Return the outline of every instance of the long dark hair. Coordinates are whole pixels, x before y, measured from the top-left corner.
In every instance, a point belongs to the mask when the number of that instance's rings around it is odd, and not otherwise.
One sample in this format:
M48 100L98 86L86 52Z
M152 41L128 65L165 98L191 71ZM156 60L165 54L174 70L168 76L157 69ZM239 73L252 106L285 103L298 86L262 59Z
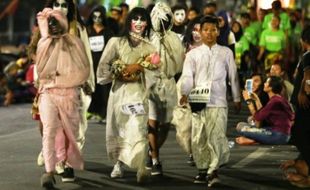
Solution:
M142 32L142 37L145 37L150 38L150 33L152 26L151 19L149 14L145 8L139 7L134 7L128 14L126 20L124 29L122 33L122 36L127 38L131 44L130 34L131 24L132 18L133 20L136 15L140 16L146 20L147 24L147 25L143 33Z
M232 30L232 31L234 34L236 41L237 42L240 40L243 35L243 30L241 25L238 21L234 20L231 25L231 28L233 28L233 25L236 24L239 26L239 31L236 32Z
M67 18L69 23L74 20L75 20L75 12L76 14L76 20L80 23L83 28L84 24L83 20L82 20L78 10L75 5L73 1L74 0L64 0L67 2L68 6L68 11ZM45 7L53 8L53 3L57 1L55 0L47 0L45 4Z
M183 43L185 46L187 50L188 48L193 42L194 41L192 33L193 30L195 25L198 24L200 24L200 20L201 20L203 16L201 15L200 15L196 17L188 23L185 33L183 40Z
M93 19L92 17L94 12L100 12L101 14L101 16L102 22L101 22L103 26L106 26L107 24L106 12L106 8L103 6L99 5L97 6L93 9L92 10L90 15L86 23L87 26L92 26L93 24Z

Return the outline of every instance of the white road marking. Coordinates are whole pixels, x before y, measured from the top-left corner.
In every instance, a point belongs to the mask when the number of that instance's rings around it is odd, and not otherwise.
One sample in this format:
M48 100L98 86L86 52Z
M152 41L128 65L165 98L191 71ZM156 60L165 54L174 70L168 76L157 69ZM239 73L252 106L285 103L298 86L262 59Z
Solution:
M244 168L244 166L245 166L266 154L270 148L258 148L258 149L250 154L246 157L241 160L232 166L232 168Z

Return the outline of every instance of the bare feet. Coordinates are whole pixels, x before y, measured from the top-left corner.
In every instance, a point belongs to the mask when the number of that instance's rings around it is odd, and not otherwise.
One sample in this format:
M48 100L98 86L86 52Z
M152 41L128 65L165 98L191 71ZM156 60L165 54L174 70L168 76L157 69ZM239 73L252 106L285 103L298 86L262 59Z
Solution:
M310 178L308 175L307 177L303 177L301 180L297 181L290 181L291 184L298 187L303 188L309 188L310 186Z
M242 137L238 137L235 139L236 143L238 143L240 145L250 145L259 144L257 142L252 139L251 139L241 136Z
M280 167L283 171L286 179L293 185L302 188L306 188L310 187L310 178L308 175L308 167L305 161L303 160L290 160L283 162L280 166ZM289 171L287 170L292 169L296 171Z
M286 179L291 182L299 182L305 179L306 178L308 177L294 172L287 172L286 175Z
M289 160L284 162L280 165L280 169L282 169L284 173L287 173L289 169L291 169L296 170L293 172L301 175L306 176L308 175L308 166L304 160Z

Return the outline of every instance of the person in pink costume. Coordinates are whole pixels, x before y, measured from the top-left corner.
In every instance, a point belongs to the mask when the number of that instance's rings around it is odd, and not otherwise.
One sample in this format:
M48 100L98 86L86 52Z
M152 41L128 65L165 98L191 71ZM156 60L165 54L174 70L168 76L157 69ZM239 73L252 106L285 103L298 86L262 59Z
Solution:
M59 11L45 8L37 16L41 37L38 43L36 62L39 84L38 93L39 91L39 105L40 115L43 125L43 139L42 137L43 153L46 173L41 176L41 185L44 187L52 187L55 181L54 176L55 167L56 163L61 162L65 164L72 174L74 169L83 169L83 160L76 143L76 138L78 134L78 128L80 119L79 112L80 101L79 100L80 92L79 88L87 79L89 75L89 65L86 53L83 44L79 38L68 33L68 22L66 16Z

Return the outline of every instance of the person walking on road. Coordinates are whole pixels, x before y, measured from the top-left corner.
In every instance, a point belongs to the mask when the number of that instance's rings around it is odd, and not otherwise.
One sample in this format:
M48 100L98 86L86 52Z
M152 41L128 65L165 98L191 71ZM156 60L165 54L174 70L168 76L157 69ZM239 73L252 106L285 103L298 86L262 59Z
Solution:
M219 181L217 172L220 166L228 162L230 154L226 133L228 109L227 110L226 89L227 89L226 76L231 85L233 99L237 111L241 109L239 83L236 66L232 52L229 48L217 44L216 40L219 35L219 26L218 19L213 16L205 16L201 21L201 27L200 31L203 44L187 53L184 64L182 75L181 92L182 96L179 103L183 105L188 102L199 102L200 110L196 109L192 117L192 148L193 156L196 166L199 171L198 175L194 179L194 183L206 183L210 186Z
M46 172L41 176L41 185L44 187L52 187L55 182L54 176L56 164L61 163L65 166L62 178L63 182L74 180L73 168L78 169L83 169L83 160L76 141L78 134L80 118L79 112L80 100L80 92L79 88L88 78L90 69L85 49L80 39L74 35L68 34L68 21L65 15L60 11L49 8L44 8L37 16L41 37L38 43L36 60L39 86L38 90L39 94L39 98L38 103L40 112L40 116L43 126L42 149Z

